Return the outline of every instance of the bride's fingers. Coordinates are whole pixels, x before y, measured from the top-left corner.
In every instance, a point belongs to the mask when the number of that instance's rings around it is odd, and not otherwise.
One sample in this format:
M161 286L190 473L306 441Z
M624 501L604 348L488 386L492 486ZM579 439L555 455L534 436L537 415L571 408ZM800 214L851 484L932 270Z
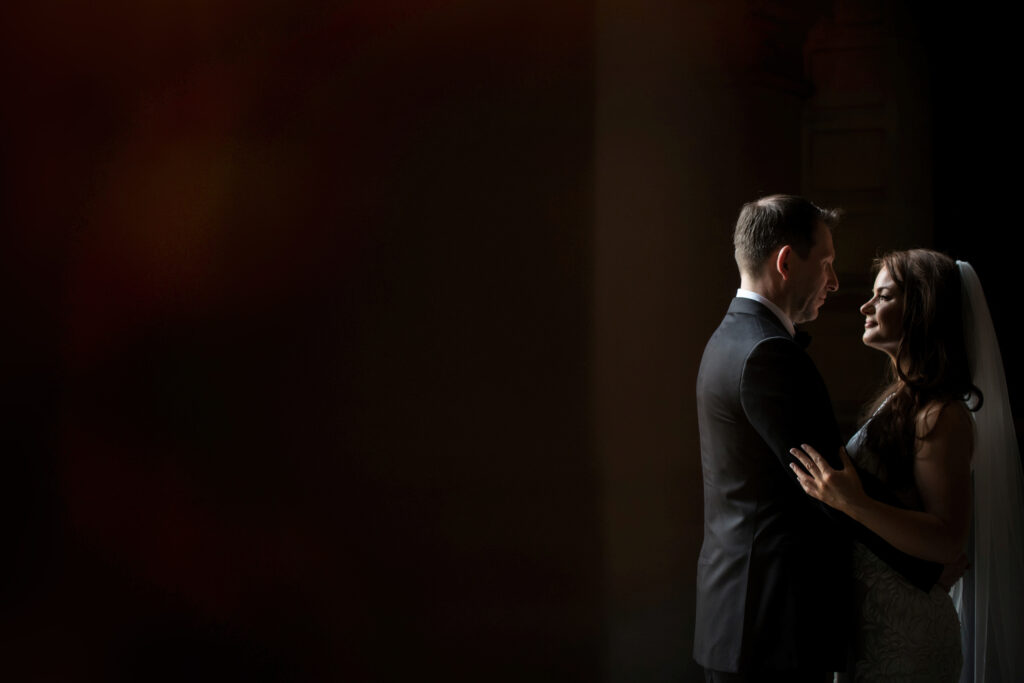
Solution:
M821 499L820 494L815 486L817 480L805 473L794 463L790 463L790 467L794 473L799 484L805 493L817 499Z
M804 470L808 470L809 462L806 455L801 451L797 448L791 448L789 452L799 464L803 466Z
M831 469L831 468L819 452L808 444L801 444L801 449L808 454L819 471L824 472Z
M809 456L799 449L793 447L790 452L800 463L807 472L812 478L816 476L820 471L820 470L810 458Z

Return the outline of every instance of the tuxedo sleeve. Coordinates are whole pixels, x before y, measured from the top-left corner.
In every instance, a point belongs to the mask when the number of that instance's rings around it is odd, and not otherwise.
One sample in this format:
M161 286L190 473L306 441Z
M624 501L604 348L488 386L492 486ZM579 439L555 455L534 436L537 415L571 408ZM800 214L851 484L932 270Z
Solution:
M798 345L785 338L769 338L756 345L746 360L741 377L740 396L743 409L752 425L768 445L794 487L801 488L789 466L795 459L788 450L805 443L819 451L834 469L842 469L839 453L841 442L830 399L823 380L810 358ZM942 565L911 556L896 549L876 534L844 514L807 496L816 507L917 587L927 591L934 585L942 570ZM865 490L871 495L886 502L884 489L868 477Z

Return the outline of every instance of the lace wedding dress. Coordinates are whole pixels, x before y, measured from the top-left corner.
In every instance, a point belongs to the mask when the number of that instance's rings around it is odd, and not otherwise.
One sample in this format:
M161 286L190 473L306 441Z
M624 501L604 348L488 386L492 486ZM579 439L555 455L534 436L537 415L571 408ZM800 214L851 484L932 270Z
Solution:
M939 586L934 586L928 594L912 585L864 546L856 542L853 554L853 569L857 602L855 635L846 672L836 676L837 683L954 683L959 680L963 661L959 619L952 598ZM847 444L848 455L863 469L886 481L878 456L863 447L864 427ZM922 509L916 489L895 492L909 508Z

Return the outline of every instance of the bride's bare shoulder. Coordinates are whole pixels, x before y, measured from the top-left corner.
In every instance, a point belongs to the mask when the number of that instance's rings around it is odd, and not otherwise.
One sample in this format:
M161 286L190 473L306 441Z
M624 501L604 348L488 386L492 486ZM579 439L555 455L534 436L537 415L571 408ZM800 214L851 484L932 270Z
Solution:
M920 409L916 416L916 434L918 439L926 442L943 441L969 447L973 441L973 421L969 410L963 401L932 401Z

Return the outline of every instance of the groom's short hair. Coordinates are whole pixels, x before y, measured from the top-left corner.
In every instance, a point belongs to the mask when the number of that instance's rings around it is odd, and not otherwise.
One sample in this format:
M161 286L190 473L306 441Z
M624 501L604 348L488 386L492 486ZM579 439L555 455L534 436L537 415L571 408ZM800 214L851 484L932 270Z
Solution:
M801 258L806 258L814 243L814 235L819 220L831 229L837 225L840 217L840 210L823 209L803 197L783 194L777 194L764 197L744 205L739 215L734 232L735 257L741 272L756 275L773 250L788 243Z

